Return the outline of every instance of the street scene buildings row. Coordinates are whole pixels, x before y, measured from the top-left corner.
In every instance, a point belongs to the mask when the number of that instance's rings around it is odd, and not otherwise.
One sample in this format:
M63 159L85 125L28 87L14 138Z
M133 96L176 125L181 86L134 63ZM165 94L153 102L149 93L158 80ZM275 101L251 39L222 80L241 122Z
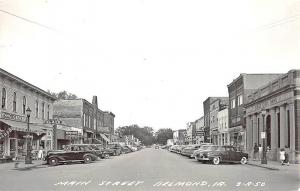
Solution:
M204 115L195 121L187 123L187 128L175 131L173 135L174 144L197 144L205 142L221 145L233 145L244 151L248 152L251 157L253 154L253 149L255 144L262 145L264 139L266 142L267 152L267 156L269 160L279 161L279 149L284 148L288 153L292 162L300 162L300 134L299 130L300 122L300 70L291 70L285 74L241 74L235 79L227 85L228 91L228 97L208 97L203 103L203 107ZM180 138L179 134L183 134Z
M47 92L0 68L0 95L1 99L0 116L0 159L7 158L23 158L26 154L26 139L29 138L31 143L31 150L38 150L41 146L44 150L57 149L61 149L65 145L72 143L98 143L105 144L113 141L117 138L114 134L114 121L115 115L111 112L103 111L98 108L97 96L94 96L91 104L86 99L64 100L58 100ZM30 137L27 136L28 130Z

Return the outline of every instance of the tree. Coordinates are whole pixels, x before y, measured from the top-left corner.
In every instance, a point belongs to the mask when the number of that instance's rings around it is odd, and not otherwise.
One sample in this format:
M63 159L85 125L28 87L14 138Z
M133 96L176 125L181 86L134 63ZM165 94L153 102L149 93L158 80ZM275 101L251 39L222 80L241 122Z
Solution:
M163 145L167 144L167 140L170 139L174 138L173 137L173 130L169 128L164 128L166 129L160 129L155 133L156 135L156 141L158 144L162 144Z
M116 133L117 133L122 136L128 135L132 135L140 140L143 144L148 145L150 145L154 143L155 142L155 138L153 135L153 128L149 127L141 127L135 124L134 125L119 127L116 129Z
M70 93L68 92L64 90L65 91L61 91L58 93L51 92L50 90L47 90L47 92L59 100L62 100L71 99L71 100L79 98L75 95L76 94Z

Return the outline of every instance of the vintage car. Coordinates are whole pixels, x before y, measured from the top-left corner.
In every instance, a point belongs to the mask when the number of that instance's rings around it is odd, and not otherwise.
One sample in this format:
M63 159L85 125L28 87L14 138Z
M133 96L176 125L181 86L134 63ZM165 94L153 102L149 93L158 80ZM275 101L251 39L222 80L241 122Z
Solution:
M179 145L179 146L175 148L175 152L179 154L181 154L182 150L188 145Z
M122 153L122 149L120 144L118 143L110 143L106 145L108 146L107 147L113 150L114 150L114 155L117 156L115 155L120 155Z
M210 148L209 145L214 145L211 143L201 143L199 148L193 152L193 155L192 153L191 158L195 158L195 156L199 153L204 150L208 150L206 149Z
M181 145L174 145L170 147L169 150L171 152L176 152L178 147Z
M122 151L120 151L124 154L128 154L127 153L133 152L131 148L127 146L122 146L121 149L122 147Z
M80 147L76 145L67 145L64 150L52 150L48 151L46 156L45 159L47 162L47 164L52 165L52 166L57 165L60 163L65 163L80 162L89 163L98 159L98 157L94 152L90 150L84 149L84 147Z
M104 146L105 145L99 144L92 144L91 146L95 148L96 149L100 150L102 153L101 159L102 158L109 158L109 156L113 156L115 155L115 151L114 150Z
M192 156L194 152L194 151L199 149L201 145L190 145L186 146L186 147L182 149L181 155L182 155L192 158Z
M248 154L237 150L236 147L230 146L224 146L210 145L208 149L201 151L197 154L195 158L199 161L204 162L209 162L209 161L213 162L213 164L217 165L221 162L233 162L237 163L246 164L248 160Z

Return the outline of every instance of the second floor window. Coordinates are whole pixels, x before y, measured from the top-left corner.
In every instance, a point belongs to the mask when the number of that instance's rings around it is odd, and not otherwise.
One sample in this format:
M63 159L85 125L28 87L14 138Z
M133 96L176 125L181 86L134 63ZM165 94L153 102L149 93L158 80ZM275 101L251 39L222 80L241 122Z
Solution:
M235 108L235 99L232 99L231 102L231 109Z
M243 103L243 97L244 96L240 95L238 97L238 105L242 105Z
M22 109L22 113L25 114L26 112L26 98L27 97L23 96L23 100Z
M6 90L4 87L2 90L2 108L5 108L6 106Z
M50 105L48 105L47 110L47 118L49 121L50 117Z
M44 119L45 115L45 103L42 103L42 119Z
M16 98L17 100L16 96L17 98L16 92L14 92L13 97L13 112L16 112Z
M38 118L38 111L39 113L38 105L38 101L36 101L36 110L35 108L36 112L36 118Z

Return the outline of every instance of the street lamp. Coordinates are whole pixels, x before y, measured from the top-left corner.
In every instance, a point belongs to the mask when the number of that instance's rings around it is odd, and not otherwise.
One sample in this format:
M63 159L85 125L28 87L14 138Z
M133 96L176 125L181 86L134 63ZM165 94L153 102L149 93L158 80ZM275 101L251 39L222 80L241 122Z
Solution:
M31 111L29 107L26 109L27 123L27 133L26 140L27 148L27 152L25 160L25 164L32 164L31 149L30 145L31 141L30 143L29 127L30 117Z
M263 139L263 155L261 160L261 164L267 164L266 149L266 130L265 125L264 118L266 114L266 111L264 110L260 113L262 113L263 123L263 132L264 136L262 137Z

